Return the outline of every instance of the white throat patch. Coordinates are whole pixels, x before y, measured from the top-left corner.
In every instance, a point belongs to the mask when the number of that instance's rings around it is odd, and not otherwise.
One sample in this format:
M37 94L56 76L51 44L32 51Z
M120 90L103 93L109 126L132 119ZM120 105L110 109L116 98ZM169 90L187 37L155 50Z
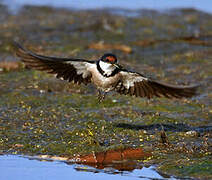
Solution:
M108 63L101 61L99 63L100 68L104 71L104 74L109 76L109 75L113 74L112 73L116 68L116 67L109 63Z

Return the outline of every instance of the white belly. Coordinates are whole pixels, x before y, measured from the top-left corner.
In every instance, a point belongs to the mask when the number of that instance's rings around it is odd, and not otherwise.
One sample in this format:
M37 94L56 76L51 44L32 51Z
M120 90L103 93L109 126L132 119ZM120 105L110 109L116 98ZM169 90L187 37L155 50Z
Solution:
M114 87L120 79L120 75L119 73L111 77L105 77L98 71L96 67L92 67L90 70L92 74L92 82L95 84L97 88L102 90L106 92L110 91L114 89Z

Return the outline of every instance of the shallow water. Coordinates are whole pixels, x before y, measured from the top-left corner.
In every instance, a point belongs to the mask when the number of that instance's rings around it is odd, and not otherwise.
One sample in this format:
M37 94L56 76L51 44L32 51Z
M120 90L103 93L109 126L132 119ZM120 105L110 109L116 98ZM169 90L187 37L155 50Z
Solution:
M116 170L110 169L98 170L94 168L87 166L72 164L74 165L69 165L63 162L53 161L55 162L50 162L46 161L44 162L36 160L32 160L20 156L12 155L5 155L0 157L0 167L1 171L0 175L0 179L10 180L14 179L19 180L27 180L29 179L34 180L41 179L39 180L49 179L53 180L62 179L88 179L86 180L93 179L100 179L102 180L112 178L115 180L124 179L134 179L135 177L143 179L165 179L155 171L153 165L148 168L143 167L142 169L138 169L131 172L126 171L122 172ZM104 175L101 174L104 173Z

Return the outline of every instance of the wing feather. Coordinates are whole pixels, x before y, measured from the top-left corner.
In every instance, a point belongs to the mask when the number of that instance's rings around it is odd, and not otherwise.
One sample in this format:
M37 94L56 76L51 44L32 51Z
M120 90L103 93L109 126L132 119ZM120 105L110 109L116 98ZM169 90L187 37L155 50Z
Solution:
M82 83L87 84L91 82L91 72L89 71L89 67L96 63L94 62L96 61L90 61L82 59L61 58L55 57L50 57L37 54L34 53L25 49L19 44L15 42L16 51L16 55L25 63L27 67L38 70L42 71L46 71L47 73L56 74L57 79L58 78L63 78L64 80L68 80L69 82L73 81L78 84Z
M135 90L134 86L130 86L132 87L129 87L131 97L132 96L134 95L134 90Z
M122 80L119 84L119 86L115 87L115 90L120 93L125 92L131 96L152 98L153 96L159 97L176 98L191 97L195 95L196 95L196 91L198 87L199 86L193 85L195 86L182 86L172 85L164 83L147 78L141 74L135 72L124 70L120 72L122 76Z

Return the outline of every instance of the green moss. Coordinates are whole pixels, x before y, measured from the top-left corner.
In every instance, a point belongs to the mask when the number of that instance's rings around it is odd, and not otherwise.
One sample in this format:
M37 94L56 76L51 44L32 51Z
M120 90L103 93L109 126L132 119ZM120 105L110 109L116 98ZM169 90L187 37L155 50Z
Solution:
M161 170L178 175L180 177L190 177L205 178L209 178L209 180L212 176L211 177L212 171L212 161L208 159L203 158L203 160L191 161L193 160L187 161L183 160L177 162L179 163L171 163L166 165L166 168L164 165L161 169Z

